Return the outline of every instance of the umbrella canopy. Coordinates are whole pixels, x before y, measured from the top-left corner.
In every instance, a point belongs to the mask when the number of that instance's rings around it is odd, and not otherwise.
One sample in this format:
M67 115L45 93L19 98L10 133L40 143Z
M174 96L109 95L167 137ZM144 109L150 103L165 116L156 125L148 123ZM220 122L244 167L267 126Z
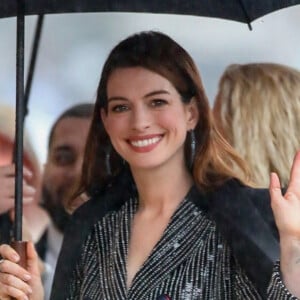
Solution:
M211 0L207 1L199 0L163 0L165 1L157 0L146 1L136 0L108 0L104 1L86 0L70 0L66 1L54 0L26 0L24 7L24 15L31 15L47 14L60 13L91 12L136 12L159 13L179 14L194 15L221 18L233 20L241 22L249 23L262 16L277 10L290 6L300 4L300 0L288 0L284 1L278 0L266 0L262 1L246 0L231 0L227 1L221 0ZM18 11L18 1L8 0L1 0L0 5L0 18L16 16Z

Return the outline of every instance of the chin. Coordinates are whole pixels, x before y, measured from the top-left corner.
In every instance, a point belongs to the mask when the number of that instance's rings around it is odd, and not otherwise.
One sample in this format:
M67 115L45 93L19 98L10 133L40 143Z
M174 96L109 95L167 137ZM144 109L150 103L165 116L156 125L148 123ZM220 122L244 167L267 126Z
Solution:
M151 170L159 167L162 166L163 162L156 162L158 161L152 162L148 160L144 160L143 162L136 162L130 163L132 169L141 170Z

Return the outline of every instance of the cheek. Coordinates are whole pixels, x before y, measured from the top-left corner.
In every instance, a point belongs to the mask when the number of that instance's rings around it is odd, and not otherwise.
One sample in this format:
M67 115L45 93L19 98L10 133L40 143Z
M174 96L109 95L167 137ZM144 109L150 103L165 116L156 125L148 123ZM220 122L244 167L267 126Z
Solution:
M167 112L158 115L156 120L160 126L173 131L177 131L181 129L186 130L186 124L183 120L183 115L182 111L175 110L171 112L173 113Z
M127 131L128 129L128 119L124 117L114 118L112 117L107 119L106 128L106 130L109 136L112 138L119 135L122 135L122 133Z

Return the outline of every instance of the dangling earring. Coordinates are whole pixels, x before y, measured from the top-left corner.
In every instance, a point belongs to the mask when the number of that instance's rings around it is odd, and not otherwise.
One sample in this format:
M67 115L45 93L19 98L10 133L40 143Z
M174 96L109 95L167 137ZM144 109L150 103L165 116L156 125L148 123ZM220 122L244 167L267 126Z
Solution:
M106 171L108 175L112 175L111 167L110 162L110 148L106 151L105 158L105 163Z
M192 168L194 162L196 150L196 140L194 131L193 129L189 131L190 135L190 167Z

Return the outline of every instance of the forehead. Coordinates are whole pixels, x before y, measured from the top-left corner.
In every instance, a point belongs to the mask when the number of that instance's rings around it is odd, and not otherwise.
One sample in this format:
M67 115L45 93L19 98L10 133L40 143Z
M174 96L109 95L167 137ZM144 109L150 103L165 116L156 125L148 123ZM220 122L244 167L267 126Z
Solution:
M124 92L131 91L138 92L146 94L154 89L175 90L175 88L171 82L165 77L155 72L145 68L141 67L129 67L127 68L119 68L113 71L108 80L107 85L107 92L109 96L116 94L119 92Z
M59 121L56 126L54 130L53 135L51 146L52 149L58 146L67 145L71 147L79 145L85 143L88 133L91 121L92 120L88 118L68 117Z

